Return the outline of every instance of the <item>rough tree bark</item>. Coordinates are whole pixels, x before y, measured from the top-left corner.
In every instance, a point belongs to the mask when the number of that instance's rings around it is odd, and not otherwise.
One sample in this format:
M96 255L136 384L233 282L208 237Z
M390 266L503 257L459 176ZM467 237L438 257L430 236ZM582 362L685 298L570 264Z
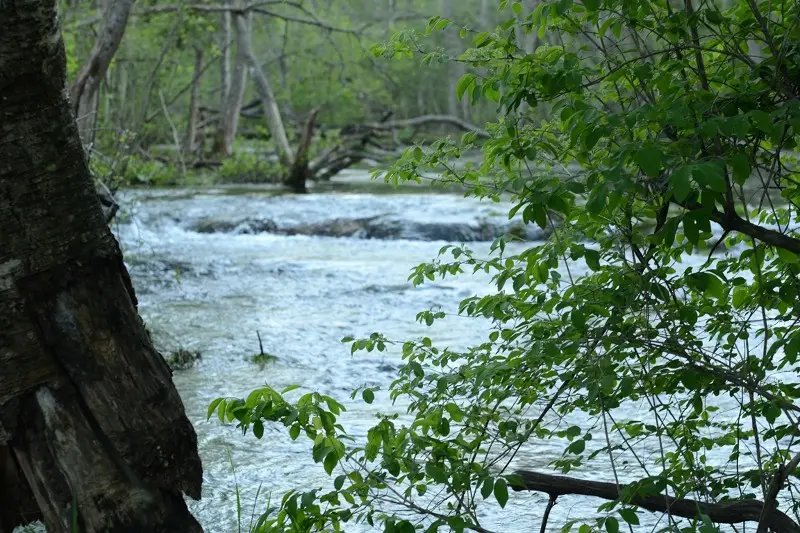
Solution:
M88 60L79 73L71 89L72 102L82 141L86 145L93 144L97 114L97 109L101 84L111 62L123 38L130 12L135 0L112 0L106 12L104 25L98 36Z
M80 531L201 532L201 527L188 511L182 493L199 499L203 474L195 434L163 360L155 350L136 309L136 300L117 244L104 221L66 91L66 63L54 0L0 0L0 228L0 399L0 486L17 496L0 504L0 529L7 531L30 518L34 500L50 532L71 531L71 512L76 511Z
M232 156L234 140L238 126L240 113L244 98L248 72L246 51L237 45L233 73L230 77L225 96L222 103L220 120L219 121L214 144L214 152L224 157ZM228 43L232 43L231 18L230 12L226 12L227 19L223 28L224 38Z

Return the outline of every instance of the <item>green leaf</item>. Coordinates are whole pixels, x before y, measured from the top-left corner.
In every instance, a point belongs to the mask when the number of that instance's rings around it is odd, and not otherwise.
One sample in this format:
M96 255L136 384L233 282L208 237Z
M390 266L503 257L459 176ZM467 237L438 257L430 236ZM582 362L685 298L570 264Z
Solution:
M504 478L497 478L494 483L494 495L496 499L502 508L504 508L508 500L508 490L506 482Z
M699 241L699 228L696 213L692 212L693 213L687 213L683 218L683 224L684 234L689 242L695 245L697 245Z
M586 151L591 151L602 137L604 133L604 129L601 127L597 127L593 128L589 128L583 137L583 146Z
M341 490L345 481L347 477L347 476L343 474L338 476L337 476L334 481L334 488L337 490Z
M493 478L486 478L481 488L481 495L485 500L492 494L494 486Z
M367 388L365 388L362 392L362 397L364 401L368 404L371 404L374 400L374 393L371 389Z
M224 398L218 398L214 400L213 400L209 406L207 414L207 420L210 419L210 418L219 405L220 403L224 401Z
M600 257L600 253L595 250L587 248L584 253L585 260L587 264L591 270L596 271L600 269L600 265L599 261Z
M784 353L785 357L790 363L794 364L800 354L800 335L795 335L792 339L787 342L784 347Z
M285 394L292 391L300 388L300 385L295 384L285 387L281 392L281 394Z
M749 295L749 291L743 286L738 286L733 290L732 299L732 303L735 309L739 309L743 308L745 303L747 300Z
M685 201L692 192L691 177L691 172L690 167L684 166L672 173L669 179L671 191L677 201L681 202Z
M264 426L263 421L259 419L260 420L256 420L253 424L253 434L257 437L255 438L261 439L263 436L264 430Z
M659 149L654 146L649 146L638 151L634 156L635 161L645 174L652 177L656 177L660 174L662 166L662 155Z
M779 259L782 261L789 264L796 264L800 263L800 256L797 254L783 248L778 248L776 249Z
M583 0L583 3L589 12L594 12L598 10L600 4L600 0Z
M605 519L605 528L608 533L619 533L619 524L618 520L614 517L610 516Z
M335 451L331 451L325 458L323 465L325 470L328 475L332 475L331 474L338 463L338 457Z
M694 166L692 173L694 180L700 185L710 189L716 192L724 193L727 189L723 169L721 166L715 163L703 163Z
M608 186L604 183L602 183L593 189L586 204L586 208L589 213L595 215L599 214L603 209L605 207L608 195Z
M556 11L559 15L563 15L565 13L571 8L573 4L573 0L560 0L556 5Z
M541 229L545 229L547 226L547 211L545 207L539 204L534 204L531 206L533 213L533 218L536 223Z
M713 8L705 10L705 14L708 21L713 25L717 25L721 24L724 20L724 18L720 12Z
M457 99L461 100L464 94L476 81L475 74L467 73L458 81L456 87L456 91Z
M758 129L764 133L768 134L772 131L773 125L771 116L766 112L762 110L758 109L753 110L748 113Z
M618 512L625 522L631 525L639 525L640 521L639 520L638 515L635 510L631 509L620 509Z
M568 447L567 450L570 453L577 455L582 454L585 449L585 440L581 439L573 441Z
M227 411L227 402L224 398L219 404L217 411L219 421L223 423L225 422L225 415Z
M729 158L728 162L732 169L733 178L736 183L740 185L744 184L751 174L751 167L749 159L744 153L738 152Z

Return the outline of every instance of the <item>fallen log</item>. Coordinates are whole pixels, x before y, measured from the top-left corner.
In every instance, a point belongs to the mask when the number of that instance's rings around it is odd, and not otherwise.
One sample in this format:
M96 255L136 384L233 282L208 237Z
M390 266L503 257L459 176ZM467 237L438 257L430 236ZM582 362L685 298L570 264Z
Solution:
M790 517L777 509L768 509L762 518L763 502L752 499L727 500L714 503L708 503L692 499L678 498L662 494L652 495L640 495L635 492L635 487L631 485L618 486L614 483L593 481L564 476L547 474L523 470L519 470L513 473L521 479L521 484L511 485L514 491L532 491L546 493L552 498L564 495L578 495L598 497L607 500L619 500L652 512L668 513L673 516L691 519L706 515L712 522L724 524L735 524L745 522L758 522L762 519L767 527L776 533L800 533L800 526Z
M422 116L406 119L368 124L363 126L376 130L388 130L417 127L430 124L445 124L453 126L464 131L470 131L475 133L482 138L491 138L490 134L485 130L462 119L456 116L450 115L422 115Z

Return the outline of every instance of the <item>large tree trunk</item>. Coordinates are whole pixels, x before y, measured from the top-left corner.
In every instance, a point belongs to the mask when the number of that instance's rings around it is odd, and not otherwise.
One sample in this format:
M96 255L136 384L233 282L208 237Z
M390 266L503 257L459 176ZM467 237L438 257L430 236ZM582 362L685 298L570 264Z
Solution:
M19 494L30 495L11 509L5 499L0 506L0 526L9 530L28 517L33 496L50 532L71 531L73 515L80 531L201 532L201 527L187 510L182 493L199 499L202 472L195 435L164 362L153 346L136 309L136 300L117 244L104 221L65 89L65 57L54 1L17 0L0 4L0 229L0 410L0 487L21 486Z
M252 51L250 41L250 21L247 15L235 14L237 41L237 48L244 51L252 75L260 98L269 131L276 144L280 161L286 167L292 166L295 160L294 154L289 142L275 96L268 79Z
M75 116L77 120L82 141L86 146L93 143L94 139L100 88L112 59L118 49L124 34L129 14L135 0L112 0L106 12L104 25L98 36L92 51L88 60L79 73L71 90Z
M247 62L246 51L237 45L233 74L229 78L229 87L223 87L225 94L222 103L221 112L214 144L214 152L224 157L229 157L233 151L233 145L238 125L239 117L244 98L247 79ZM223 28L224 32L224 38L228 44L228 50L232 39L231 24L231 16L228 12ZM229 72L229 62L227 67L223 66L223 78L225 69ZM223 65L227 60L223 55Z

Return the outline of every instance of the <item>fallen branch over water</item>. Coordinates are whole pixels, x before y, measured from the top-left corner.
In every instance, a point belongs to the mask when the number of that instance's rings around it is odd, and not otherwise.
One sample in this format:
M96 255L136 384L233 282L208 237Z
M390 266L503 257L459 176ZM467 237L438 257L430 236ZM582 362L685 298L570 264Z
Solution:
M486 138L491 138L490 134L485 130L458 117L451 115L424 115L412 118L396 120L389 122L383 122L367 124L362 127L378 130L386 130L416 127L431 124L447 124L465 131L470 131L476 133L479 137Z
M623 496L622 501L652 512L670 513L672 516L693 519L705 514L713 523L734 524L751 521L758 522L762 517L763 502L756 500L731 500L714 503L707 503L691 499L677 498L661 494L643 496L632 491L628 499ZM511 487L517 491L525 490L546 493L552 498L564 495L578 495L591 496L609 500L618 500L621 490L623 495L629 486L618 486L613 483L592 481L564 476L545 474L530 471L520 470L513 473L521 478L521 484ZM800 533L800 526L786 514L776 509L767 510L768 515L764 520L764 524L775 533Z

